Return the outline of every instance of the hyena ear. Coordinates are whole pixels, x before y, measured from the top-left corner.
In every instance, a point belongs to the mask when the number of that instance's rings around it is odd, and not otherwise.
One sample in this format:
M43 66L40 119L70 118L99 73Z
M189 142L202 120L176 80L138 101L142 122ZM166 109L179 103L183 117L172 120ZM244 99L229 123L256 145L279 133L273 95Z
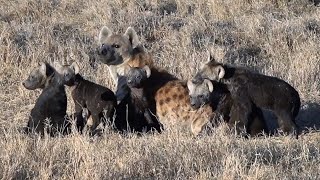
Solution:
M99 41L101 44L105 42L106 38L112 35L112 31L106 26L103 26L101 30L100 29L99 37Z
M136 32L132 27L128 27L128 28L125 33L124 35L126 35L129 39L129 40L131 43L133 48L137 47L140 43L139 40L138 36Z
M149 78L151 75L151 68L150 70L149 65L148 67L147 65L142 68L145 70L147 78Z
M208 88L210 93L213 92L213 85L211 81L207 79L205 79L204 82L206 84Z
M216 67L216 71L218 75L218 79L219 77L218 81L219 80L221 79L225 76L225 72L224 68L220 65Z
M73 68L75 74L78 74L80 70L80 69L77 63L75 62L73 62L70 67Z
M43 61L40 65L40 72L42 75L46 75L46 65Z
M189 92L189 94L192 94L194 91L194 85L192 81L190 80L188 80L187 85Z
M215 58L209 50L207 52L208 56L207 63L211 62L215 62L216 61Z

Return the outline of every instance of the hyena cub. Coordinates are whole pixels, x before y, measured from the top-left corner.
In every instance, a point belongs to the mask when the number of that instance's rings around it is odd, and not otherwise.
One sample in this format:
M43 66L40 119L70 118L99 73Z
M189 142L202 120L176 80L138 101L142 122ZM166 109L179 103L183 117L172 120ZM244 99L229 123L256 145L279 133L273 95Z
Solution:
M193 79L194 82L200 82L204 79L209 79L213 81L224 83L228 88L234 102L231 111L232 116L230 120L237 121L243 125L247 124L251 118L250 115L253 108L251 107L257 107L273 111L277 117L278 123L282 131L286 133L291 132L296 132L296 124L295 120L300 108L300 98L298 92L288 83L278 78L252 72L243 68L234 67L229 65L216 62L214 58L210 54L209 61L203 65L203 66Z
M69 130L69 124L66 120L67 100L65 89L62 78L55 70L52 66L47 63L41 63L41 65L33 69L28 78L22 83L25 88L31 90L39 89L43 89L42 92L38 98L34 107L31 111L31 114L28 122L26 131L29 132L36 131L34 132L39 133L42 135L47 132L52 136L59 132L67 133ZM46 119L49 119L50 124L46 132L46 124L47 124Z
M228 123L230 127L234 126L236 122L230 120L230 112L233 104L233 100L230 93L225 85L221 83L215 82L205 79L201 82L193 82L189 80L187 84L188 86L190 98L191 105L194 109L198 109L202 106L210 105L213 110L218 114L222 116L223 120ZM252 120L246 124L246 132L252 136L258 135L263 132L267 132L267 130L263 114L261 109L257 107L254 107L251 114Z
M156 114L155 103L150 104L146 94L145 86L146 80L150 77L151 71L147 65L142 68L136 67L131 67L126 74L127 82L130 92L126 99L130 113L132 125L135 130L140 132L144 129L148 130L153 128L160 132L161 132L161 125L158 120L155 114ZM118 115L123 114L122 112Z
M113 92L109 89L105 87L84 79L79 73L79 65L75 62L70 65L61 65L56 68L58 72L62 74L64 78L65 85L70 86L72 90L72 96L75 106L75 115L74 115L77 119L76 121L78 129L79 129L81 133L86 123L92 136L95 134L97 126L101 123L101 119L105 126L107 121L112 119L114 115L114 109L116 105L116 98ZM83 109L87 109L87 118L83 118ZM92 122L87 124L86 120L91 116Z

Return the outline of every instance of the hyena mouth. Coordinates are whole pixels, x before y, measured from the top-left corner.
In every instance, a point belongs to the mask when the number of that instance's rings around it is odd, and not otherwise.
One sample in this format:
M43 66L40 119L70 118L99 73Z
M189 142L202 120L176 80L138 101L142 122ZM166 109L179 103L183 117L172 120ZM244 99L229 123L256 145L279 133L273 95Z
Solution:
M103 55L99 53L98 56L99 58L98 59L103 63L109 65L118 65L123 63L123 58L120 56L115 54L109 55Z

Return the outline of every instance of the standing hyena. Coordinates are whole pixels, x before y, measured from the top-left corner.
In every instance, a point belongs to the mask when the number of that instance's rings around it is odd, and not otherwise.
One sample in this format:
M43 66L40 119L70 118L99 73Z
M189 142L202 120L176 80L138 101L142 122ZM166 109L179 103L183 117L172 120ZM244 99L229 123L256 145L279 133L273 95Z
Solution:
M62 78L60 74L56 72L56 71L52 66L47 63L41 63L41 65L33 70L30 74L27 80L22 83L25 88L30 90L34 90L39 88L43 89L40 95L37 100L35 105L31 112L30 118L28 122L27 132L34 131L43 135L45 133L46 125L46 119L49 119L50 123L49 132L52 136L58 132L64 131L68 130L69 124L66 120L67 100L66 94Z
M290 85L286 82L278 78L251 72L246 69L234 67L216 62L214 58L210 54L208 63L205 63L193 79L194 82L204 81L202 79L209 79L215 81L220 81L227 85L228 89L230 92L234 102L231 111L232 116L230 120L241 123L243 126L249 122L252 117L250 116L253 105L263 109L267 109L273 111L278 118L278 124L283 132L295 132L296 128L295 118L299 112L300 106L300 98L298 92Z
M202 126L206 124L213 114L212 109L208 108L196 110L193 110L191 106L187 88L187 82L179 80L175 77L167 72L156 68L153 66L153 62L150 55L145 52L144 48L140 45L138 37L135 31L130 26L123 35L112 33L109 28L103 27L100 32L99 39L100 47L98 50L98 57L101 62L107 64L115 82L117 85L117 99L121 101L129 91L127 89L126 81L124 76L130 66L133 67L143 67L147 64L151 69L151 75L148 81L152 82L148 93L150 101L153 101L156 105L156 112L160 122L164 124L166 129L170 124L178 122L185 122L191 126L191 130L193 134L197 134L201 131Z
M70 65L63 65L57 64L56 69L59 73L63 75L65 85L69 86L72 90L71 94L75 105L75 115L78 129L82 132L83 127L86 125L89 129L92 136L97 132L96 129L101 122L102 121L104 125L113 118L114 114L114 110L116 103L116 98L113 92L108 88L85 79L79 74L80 69L77 63L75 61ZM83 118L83 111L85 107L86 114L87 118ZM86 120L91 117L92 121L88 124Z
M198 109L202 106L209 106L217 113L222 116L223 120L228 123L230 127L234 126L236 122L230 121L230 114L233 103L233 100L229 91L225 85L221 83L217 82L213 82L209 80L205 79L201 82L193 82L189 80L187 85L189 90L191 104L194 109ZM250 115L252 117L251 121L246 124L246 132L252 136L258 135L264 132L267 132L265 121L262 110L256 106L252 106L252 111ZM214 89L214 94L213 92Z

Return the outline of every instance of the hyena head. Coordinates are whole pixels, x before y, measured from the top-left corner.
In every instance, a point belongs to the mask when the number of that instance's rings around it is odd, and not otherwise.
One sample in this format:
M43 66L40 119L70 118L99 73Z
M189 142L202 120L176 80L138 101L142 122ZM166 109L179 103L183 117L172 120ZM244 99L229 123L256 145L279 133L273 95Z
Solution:
M209 103L210 101L210 97L213 90L213 85L211 81L207 79L204 79L203 81L199 83L195 83L190 80L188 81L187 86L189 91L190 101L192 108L197 109L198 109L202 106Z
M118 65L123 64L126 60L130 60L129 59L133 53L133 49L139 45L139 40L137 35L134 29L130 27L129 27L123 35L121 34L114 34L108 27L104 26L101 30L99 36L99 44L100 46L97 51L98 56L96 57L103 63L109 65Z
M60 74L62 80L65 85L69 86L73 86L75 82L76 76L79 72L79 68L80 69L77 63L75 62L74 62L70 65L61 65L60 63L56 62L55 64L55 68L58 73L59 74Z
M48 83L52 77L55 71L53 67L47 63L42 62L42 63L39 64L39 66L33 69L26 80L22 82L23 86L27 89L30 90L34 90L39 88L41 89L45 88Z
M150 69L147 65L143 67L131 67L128 71L126 77L127 75L127 85L131 88L141 88L141 87L146 80L150 77L151 73L151 71Z
M196 74L192 80L192 82L197 83L201 83L204 79L208 79L214 81L218 81L223 78L224 78L225 74L225 70L222 64L216 61L212 55L210 54L209 53L208 61L202 65L200 69Z

